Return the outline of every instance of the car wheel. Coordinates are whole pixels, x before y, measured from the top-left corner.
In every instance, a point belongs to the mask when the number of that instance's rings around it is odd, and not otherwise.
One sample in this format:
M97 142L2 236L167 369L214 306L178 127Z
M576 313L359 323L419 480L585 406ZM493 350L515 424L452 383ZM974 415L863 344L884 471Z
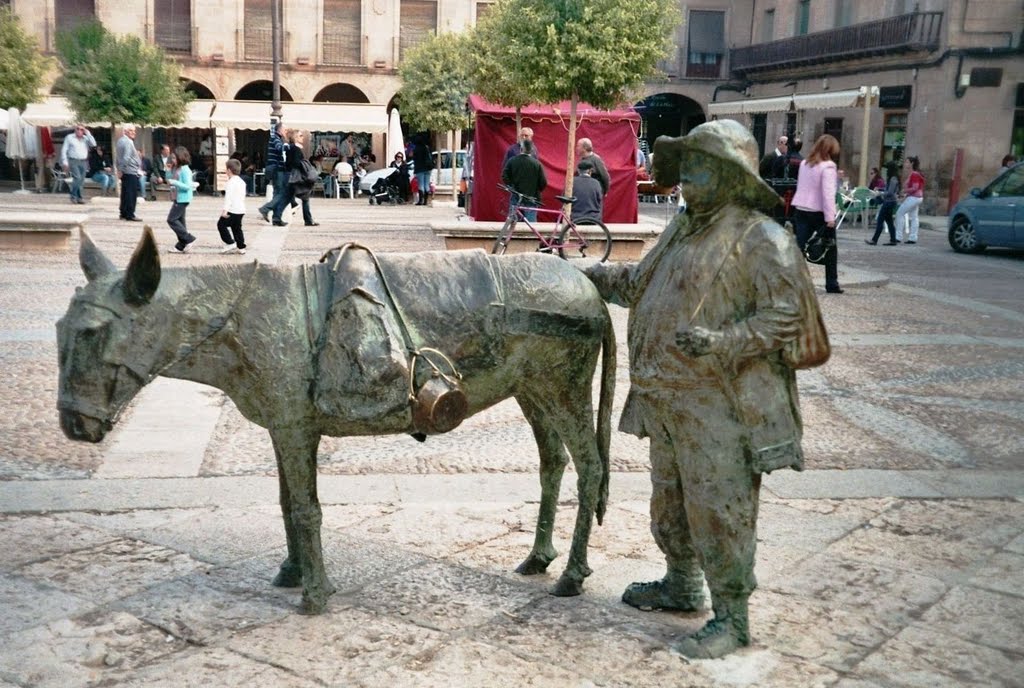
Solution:
M965 253L980 253L986 247L978 242L976 232L974 226L968 218L964 216L958 216L953 221L950 227L948 236L949 244L956 252Z

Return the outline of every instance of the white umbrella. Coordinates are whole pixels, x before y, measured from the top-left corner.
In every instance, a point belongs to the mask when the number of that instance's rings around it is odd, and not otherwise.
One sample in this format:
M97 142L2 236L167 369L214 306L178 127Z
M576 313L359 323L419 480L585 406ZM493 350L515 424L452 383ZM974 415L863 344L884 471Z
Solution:
M0 130L6 131L8 129L9 119L9 115L8 111L4 110L0 110Z
M7 149L6 154L9 159L16 160L18 166L21 185L21 191L25 193L23 174L21 160L29 156L24 143L24 132L20 114L17 108L12 107L7 110L8 118L8 126Z
M393 108L389 116L387 136L386 145L387 143L385 165L389 164L397 152L405 152L405 147L401 127L400 114L398 108Z

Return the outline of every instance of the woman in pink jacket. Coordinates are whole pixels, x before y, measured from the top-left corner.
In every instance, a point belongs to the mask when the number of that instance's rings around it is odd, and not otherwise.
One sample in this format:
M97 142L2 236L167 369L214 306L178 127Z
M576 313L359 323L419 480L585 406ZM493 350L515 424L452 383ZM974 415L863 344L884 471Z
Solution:
M797 188L791 204L794 208L793 219L797 242L802 251L811 235L817 232L827 238L835 239L836 195L838 176L836 164L840 151L840 145L834 137L826 134L816 140L809 155L800 164ZM825 260L825 288L828 293L842 294L843 290L838 283L837 266L837 250L834 246Z

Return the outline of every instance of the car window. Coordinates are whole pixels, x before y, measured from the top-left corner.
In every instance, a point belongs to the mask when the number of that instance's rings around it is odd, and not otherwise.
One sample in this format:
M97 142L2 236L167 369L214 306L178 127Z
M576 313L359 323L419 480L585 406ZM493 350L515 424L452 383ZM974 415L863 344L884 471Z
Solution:
M1010 196L1019 196L1024 195L1024 167L1017 166L1004 175L993 183L989 190L991 196L995 197Z

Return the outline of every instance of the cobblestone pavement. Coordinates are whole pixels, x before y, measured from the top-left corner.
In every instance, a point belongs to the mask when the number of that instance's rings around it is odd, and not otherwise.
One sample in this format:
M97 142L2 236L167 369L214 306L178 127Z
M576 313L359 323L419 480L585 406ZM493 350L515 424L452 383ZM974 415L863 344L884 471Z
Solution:
M538 495L536 448L514 402L503 403L466 421L457 431L419 444L407 437L325 438L319 450L325 550L336 594L322 617L296 615L297 592L268 585L284 552L272 451L265 431L246 422L218 390L161 378L145 389L102 445L69 443L57 426L55 325L81 277L75 237L70 252L0 251L0 575L0 686L450 686L900 686L1024 686L1024 502L1024 311L1019 302L1020 254L966 257L945 252L944 218L929 218L918 253L871 250L855 228L840 240L843 297L821 296L835 354L827 366L799 374L809 470L767 477L759 530L758 589L751 603L755 645L724 660L688 663L666 649L672 639L698 628L707 616L637 612L617 600L627 582L660 576L662 561L648 531L646 443L617 432L613 437L612 507L592 541L586 592L570 600L546 595L565 558L546 575L524 578L510 572L531 546ZM160 255L165 268L254 259L284 265L315 261L325 249L352 240L385 252L443 249L426 224L458 217L457 208L373 207L355 201L313 200L318 227L273 227L260 221L249 198L248 256L221 256L214 224L220 202L201 196L189 208L189 226L201 239L193 255ZM116 199L91 202L89 232L117 266L126 264L141 226L116 220ZM567 476L555 540L564 552L570 539L575 488ZM50 197L2 195L0 205L46 212L68 210ZM611 308L620 341L616 409L626 390L625 310ZM171 245L164 201L139 207L164 244ZM668 206L644 206L644 216L663 221ZM1016 299L999 285L1017 284Z

